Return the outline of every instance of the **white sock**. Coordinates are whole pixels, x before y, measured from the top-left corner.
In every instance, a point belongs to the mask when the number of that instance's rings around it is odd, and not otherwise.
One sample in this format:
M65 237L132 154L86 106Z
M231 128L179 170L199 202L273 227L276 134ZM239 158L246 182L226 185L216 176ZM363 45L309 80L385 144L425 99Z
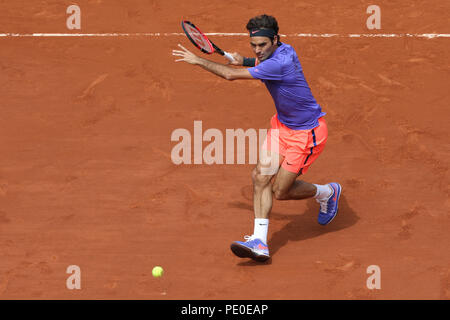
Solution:
M328 185L319 185L313 184L316 186L317 190L316 195L314 196L317 200L321 201L324 200L328 200L332 195L333 191L331 187L327 184Z
M269 219L256 218L254 224L254 231L253 235L261 240L266 244L267 244L267 238L269 222Z

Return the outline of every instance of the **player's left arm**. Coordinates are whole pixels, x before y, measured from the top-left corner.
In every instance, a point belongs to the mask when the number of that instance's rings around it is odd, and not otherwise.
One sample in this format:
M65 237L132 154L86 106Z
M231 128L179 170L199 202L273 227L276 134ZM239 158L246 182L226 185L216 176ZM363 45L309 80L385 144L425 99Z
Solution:
M246 79L254 79L250 73L247 69L239 68L234 68L205 59L197 56L179 44L179 47L183 50L173 50L172 54L175 56L179 56L183 58L176 60L176 62L180 61L184 61L194 65L198 65L204 69L221 77L227 80Z

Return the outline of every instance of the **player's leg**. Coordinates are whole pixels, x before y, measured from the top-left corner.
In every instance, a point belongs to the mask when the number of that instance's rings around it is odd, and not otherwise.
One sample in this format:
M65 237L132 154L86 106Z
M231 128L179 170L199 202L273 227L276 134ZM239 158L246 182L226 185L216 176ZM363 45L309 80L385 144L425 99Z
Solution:
M272 153L268 152L269 161L259 161L256 167L252 172L252 177L254 194L253 196L255 221L253 235L245 237L246 242L236 241L231 244L231 249L233 253L239 257L246 258L250 258L257 261L263 262L270 258L269 251L267 244L267 238L269 223L269 214L272 208L272 202L273 196L271 180L277 172L284 157L276 153Z
M334 201L332 197L336 192L339 196L341 189L340 185L336 183L332 183L324 185L313 184L300 180L296 180L297 174L291 172L281 167L276 177L273 186L273 191L274 195L277 200L294 200L305 199L314 197L321 206L318 220L320 224L328 224L335 217L337 210L337 202L336 205L336 211L332 210L333 206L330 202Z
M310 198L314 197L320 205L318 220L320 224L325 225L331 222L337 214L338 207L338 203L342 188L339 183L334 182L323 185L313 184L300 180L296 180L297 174L291 172L282 167L281 167L273 183L273 191L274 195L277 200L294 200Z
M262 148L257 166L252 172L254 212L255 218L253 235L245 237L246 242L236 241L231 244L231 249L236 256L241 257L246 257L251 258L257 261L264 261L270 258L267 243L267 236L269 224L269 214L272 208L272 202L273 196L271 180L278 171L281 163L284 161L284 144L278 130L280 123L275 115L271 122L272 127L267 136Z
M273 178L278 171L280 166L284 159L284 157L278 154L274 153L269 153L270 161L264 162L258 162L257 166L253 169L252 174L253 192L253 196L254 210L255 218L267 219L271 210L272 206L272 201L273 195L271 182ZM268 162L277 167L276 171L269 172Z
M273 178L278 172L280 167L284 160L285 145L284 138L285 130L280 130L281 123L275 115L271 122L272 127L267 136L262 146L258 163L256 167L252 172L252 177L254 196L253 200L254 204L254 211L255 219L253 236L258 238L267 244L267 238L269 219L269 214L272 208L273 197L272 186L271 182Z
M286 170L285 168L281 167L275 179L273 184L272 189L274 196L277 200L294 200L310 198L315 196L317 191L316 185L300 180L296 180L299 174Z
M285 160L282 164L274 183L273 190L276 198L280 200L302 199L314 197L320 205L318 220L320 224L325 225L331 222L337 213L338 207L338 203L342 188L338 183L334 182L323 185L314 184L299 180L294 181L294 175L304 175L312 164L319 156L322 152L325 146L328 135L327 125L324 119L320 117L319 122L319 126L311 130L294 132L291 134L297 138L291 140L292 142L287 146L285 154Z

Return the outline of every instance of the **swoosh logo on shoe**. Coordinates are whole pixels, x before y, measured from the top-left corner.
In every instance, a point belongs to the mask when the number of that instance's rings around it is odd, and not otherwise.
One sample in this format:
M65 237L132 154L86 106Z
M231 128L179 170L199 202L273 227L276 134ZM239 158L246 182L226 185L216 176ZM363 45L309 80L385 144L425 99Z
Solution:
M256 31L252 31L252 34L254 34L260 30L254 30Z
M337 199L337 187L336 189L333 185L332 187L334 190L334 194L333 201L336 201Z
M263 244L258 244L258 249L262 250L266 250L269 248L266 246L261 245Z

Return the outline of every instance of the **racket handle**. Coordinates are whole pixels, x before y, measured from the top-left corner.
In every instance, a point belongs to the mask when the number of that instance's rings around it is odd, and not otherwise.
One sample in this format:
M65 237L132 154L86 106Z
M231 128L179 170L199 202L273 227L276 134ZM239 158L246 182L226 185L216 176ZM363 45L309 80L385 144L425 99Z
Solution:
M224 56L230 61L233 62L231 61L235 61L235 60L231 54L227 52L224 52Z

